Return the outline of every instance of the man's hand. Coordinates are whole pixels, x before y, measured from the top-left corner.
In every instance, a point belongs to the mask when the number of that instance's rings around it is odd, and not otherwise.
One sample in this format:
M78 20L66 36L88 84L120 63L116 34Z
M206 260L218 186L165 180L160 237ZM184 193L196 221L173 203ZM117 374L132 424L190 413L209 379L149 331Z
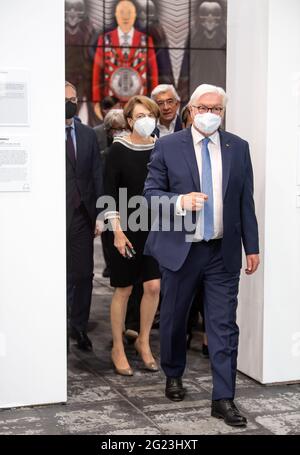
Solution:
M247 267L245 270L245 272L247 275L251 275L256 272L260 263L260 259L258 254L254 254L252 255L248 255L246 256L247 262Z
M203 208L204 202L204 201L208 200L208 196L206 194L197 192L191 192L191 193L184 195L181 199L181 205L182 209L192 211L199 211Z
M103 231L103 221L97 220L96 221L94 235L95 237L100 236Z

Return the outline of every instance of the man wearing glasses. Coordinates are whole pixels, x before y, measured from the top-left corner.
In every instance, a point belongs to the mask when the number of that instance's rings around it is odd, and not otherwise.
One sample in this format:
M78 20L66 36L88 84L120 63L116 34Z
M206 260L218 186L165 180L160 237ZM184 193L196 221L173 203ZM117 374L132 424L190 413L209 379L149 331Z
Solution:
M153 90L151 94L151 98L156 102L160 110L160 116L155 133L157 137L162 137L182 129L182 126L178 111L180 103L180 98L175 89L173 85L167 84L160 84Z
M247 421L234 404L239 329L236 323L237 300L242 254L242 242L246 254L247 266L245 273L250 276L257 270L259 263L258 231L253 198L253 175L248 143L237 136L219 129L224 113L227 97L223 89L212 85L202 84L192 94L189 104L192 127L162 138L157 141L148 167L149 171L145 184L144 194L152 208L160 198L162 209L155 228L149 234L145 248L145 254L151 254L159 263L162 275L162 298L160 318L161 364L166 376L166 396L172 401L182 401L185 395L182 379L186 363L186 321L196 289L202 282L207 337L211 363L213 384L211 416L223 419L226 424L233 426L246 426ZM168 209L169 230L163 226L167 213L164 207Z

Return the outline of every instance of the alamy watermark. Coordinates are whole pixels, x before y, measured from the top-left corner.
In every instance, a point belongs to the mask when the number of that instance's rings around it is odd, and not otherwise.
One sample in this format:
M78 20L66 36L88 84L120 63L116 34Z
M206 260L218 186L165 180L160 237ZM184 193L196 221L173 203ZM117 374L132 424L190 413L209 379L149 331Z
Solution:
M120 224L123 231L129 230L134 232L141 231L153 231L170 232L172 231L185 233L187 242L191 242L195 241L195 231L201 235L203 231L203 211L186 211L185 216L177 215L176 206L178 195L154 195L147 198L141 195L133 196L129 198L127 188L120 188L117 200L113 196L104 195L97 199L97 208L100 209L99 219L109 218L110 213L117 213L120 220ZM109 222L104 224L104 230L112 230L112 224Z

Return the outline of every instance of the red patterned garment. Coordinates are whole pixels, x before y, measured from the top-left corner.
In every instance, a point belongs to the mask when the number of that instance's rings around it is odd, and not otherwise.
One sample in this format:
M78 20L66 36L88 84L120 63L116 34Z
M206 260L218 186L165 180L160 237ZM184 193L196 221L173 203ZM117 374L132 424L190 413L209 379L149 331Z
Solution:
M158 70L155 51L152 38L141 32L135 29L133 35L132 46L128 48L128 52L124 52L124 48L120 47L118 33L118 29L113 30L99 37L93 67L92 100L95 102L100 102L102 98L108 95L116 96L123 103L127 102L132 96L140 94L145 95L149 94L158 84Z

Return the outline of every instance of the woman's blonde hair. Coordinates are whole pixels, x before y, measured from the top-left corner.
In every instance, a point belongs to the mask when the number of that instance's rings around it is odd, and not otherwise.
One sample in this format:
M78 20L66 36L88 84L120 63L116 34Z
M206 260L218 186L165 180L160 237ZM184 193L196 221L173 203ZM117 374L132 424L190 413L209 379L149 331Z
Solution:
M149 98L145 96L141 95L138 95L134 96L128 101L124 107L123 111L126 122L127 128L132 129L129 124L128 121L129 118L132 118L133 111L136 105L139 104L143 105L145 108L149 110L151 114L153 114L156 119L158 119L160 114L159 108L155 102Z

